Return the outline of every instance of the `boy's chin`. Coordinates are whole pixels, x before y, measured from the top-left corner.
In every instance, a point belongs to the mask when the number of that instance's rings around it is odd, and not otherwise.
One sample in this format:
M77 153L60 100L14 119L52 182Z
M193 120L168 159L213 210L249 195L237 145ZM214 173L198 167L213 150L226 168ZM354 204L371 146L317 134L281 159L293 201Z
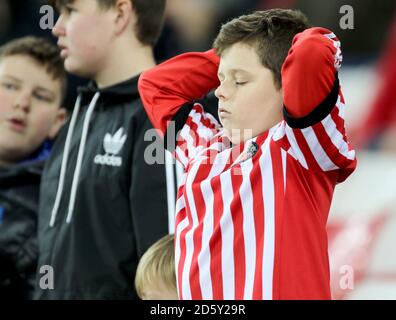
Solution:
M86 70L86 65L82 64L83 63L78 63L68 58L67 58L64 63L65 70L69 73L73 75L81 77L88 78L90 77L90 74L88 70Z

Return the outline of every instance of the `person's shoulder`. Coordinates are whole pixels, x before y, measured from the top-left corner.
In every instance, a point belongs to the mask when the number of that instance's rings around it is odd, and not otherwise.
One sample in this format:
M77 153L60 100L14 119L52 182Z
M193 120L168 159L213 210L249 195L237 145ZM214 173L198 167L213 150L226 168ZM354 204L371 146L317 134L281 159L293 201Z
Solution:
M0 167L0 184L4 187L9 191L6 192L11 191L14 187L21 191L22 191L28 188L38 188L40 183L41 177L45 164L45 160L39 160L35 161L32 161L20 163L16 163L5 167Z
M148 116L143 104L142 100L140 96L138 96L134 98L129 100L123 107L127 109L127 113L132 117L135 117L140 120L144 121L148 120Z

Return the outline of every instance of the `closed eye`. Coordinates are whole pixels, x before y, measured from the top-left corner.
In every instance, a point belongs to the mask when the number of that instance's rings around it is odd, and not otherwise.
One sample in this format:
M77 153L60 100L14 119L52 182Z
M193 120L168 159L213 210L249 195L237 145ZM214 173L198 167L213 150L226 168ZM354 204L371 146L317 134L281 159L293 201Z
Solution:
M18 86L17 85L12 83L5 82L1 84L2 87L8 90L17 90L18 88Z
M242 81L244 82L239 81L236 81L235 84L239 86L241 86L247 83L247 81Z
M44 95L43 94L35 93L34 96L37 100L42 101L47 103L51 103L53 101L52 98Z

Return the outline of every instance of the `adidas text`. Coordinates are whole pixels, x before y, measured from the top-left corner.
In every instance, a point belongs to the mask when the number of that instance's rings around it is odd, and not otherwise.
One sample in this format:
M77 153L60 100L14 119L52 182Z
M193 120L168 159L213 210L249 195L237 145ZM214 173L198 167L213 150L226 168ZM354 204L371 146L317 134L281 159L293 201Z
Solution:
M122 158L118 156L105 154L106 155L96 155L94 159L94 163L97 164L102 165L106 165L118 167L122 165Z

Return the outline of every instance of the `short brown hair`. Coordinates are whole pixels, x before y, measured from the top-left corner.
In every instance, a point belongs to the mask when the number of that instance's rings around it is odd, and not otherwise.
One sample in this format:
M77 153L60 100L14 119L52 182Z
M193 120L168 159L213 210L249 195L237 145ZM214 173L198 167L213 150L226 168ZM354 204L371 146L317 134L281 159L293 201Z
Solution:
M177 291L176 282L175 264L174 241L174 234L170 234L165 236L153 244L144 254L140 260L137 268L135 280L135 286L138 296L142 298L144 295L144 290L147 285L158 285L159 279L168 288Z
M264 11L257 11L248 15L244 15L234 19L223 25L213 45L219 55L220 55L228 48L237 43L241 42L253 46L256 50L262 64L273 72L274 82L277 87L281 89L281 68L291 46L292 39L297 33L301 32L309 27L308 20L304 14L298 10L284 9L271 9Z
M64 68L64 64L60 54L59 48L49 40L45 38L28 36L16 39L9 42L0 47L0 60L5 57L19 55L26 56L31 58L40 65L44 67L47 73L51 76L53 80L60 80L62 88L61 97L63 101L66 92L67 80L66 72Z
M153 47L157 42L160 36L164 22L165 14L166 0L131 0L132 6L137 18L136 29L136 35L138 39L142 44L149 45ZM100 8L104 9L108 9L116 5L117 0L96 0ZM54 0L49 3L56 3L57 7L61 7L74 2L75 0Z

